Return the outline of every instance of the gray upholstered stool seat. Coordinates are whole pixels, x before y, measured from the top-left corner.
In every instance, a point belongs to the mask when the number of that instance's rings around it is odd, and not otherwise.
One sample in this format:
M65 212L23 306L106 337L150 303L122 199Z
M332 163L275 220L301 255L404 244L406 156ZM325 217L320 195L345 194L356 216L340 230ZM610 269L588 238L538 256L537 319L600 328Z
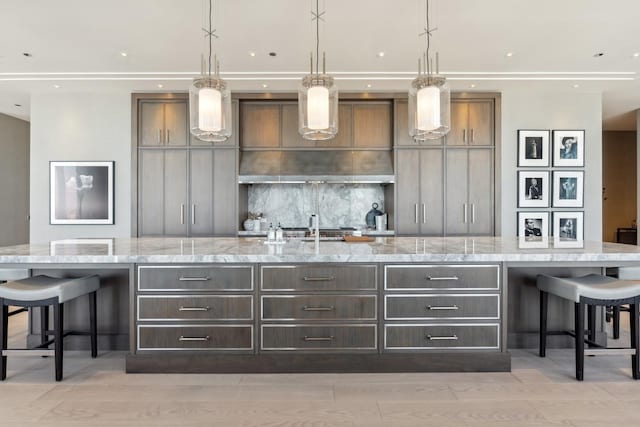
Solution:
M640 379L640 344L638 307L640 303L640 280L623 280L601 275L591 274L586 276L566 278L538 275L537 280L537 287L540 291L540 357L544 357L546 353L546 336L567 333L575 337L576 360L576 379L583 380L584 360L584 354L594 355L598 353L613 354L632 354L632 373L634 379ZM630 312L631 348L622 349L600 348L591 348L585 353L584 307L588 306L589 322L587 343L592 347L602 347L595 342L595 306L619 306L623 304L630 304ZM547 332L547 310L549 294L574 302L575 332Z
M2 310L0 330L0 380L6 379L7 367L7 355L18 354L55 355L55 380L59 382L62 378L63 363L63 338L68 335L89 335L91 339L91 354L93 358L97 357L96 295L100 285L99 276L94 275L77 278L57 278L41 275L8 282L0 285L0 309ZM8 349L8 305L32 307L41 307L41 345L28 349ZM64 303L84 295L89 295L89 332L64 331ZM49 306L53 306L54 327L53 331L49 331ZM49 349L50 344L54 344L54 350ZM52 334L54 339L48 339Z
M0 271L0 281L8 281L17 280L29 277L29 269L22 269L2 268Z

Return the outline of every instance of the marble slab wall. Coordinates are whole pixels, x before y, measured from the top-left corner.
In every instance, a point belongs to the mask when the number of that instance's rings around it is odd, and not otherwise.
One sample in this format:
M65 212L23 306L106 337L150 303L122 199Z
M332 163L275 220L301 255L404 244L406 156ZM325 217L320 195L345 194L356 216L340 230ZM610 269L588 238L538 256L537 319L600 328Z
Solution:
M366 226L365 217L374 202L378 204L378 209L384 212L384 188L378 184L253 184L248 187L248 206L249 212L260 212L267 218L267 222L273 222L275 226L279 221L283 227L307 227L310 215L320 210L320 228L336 228L350 226Z

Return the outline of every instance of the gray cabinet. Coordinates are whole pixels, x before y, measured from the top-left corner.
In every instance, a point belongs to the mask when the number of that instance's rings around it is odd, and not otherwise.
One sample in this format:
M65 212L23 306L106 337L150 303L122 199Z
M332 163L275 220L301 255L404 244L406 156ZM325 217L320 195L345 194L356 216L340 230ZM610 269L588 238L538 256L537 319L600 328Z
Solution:
M423 149L409 149L397 150L396 174L397 178L395 189L397 195L396 218L396 234L401 235L442 235L443 231L443 151L439 148L427 148Z
M446 145L461 145L466 146L470 145L489 146L494 145L494 101L490 99L452 99L451 104L451 130L446 136Z
M394 109L395 119L395 141L394 145L399 147L406 146L410 147L423 146L442 146L444 138L420 141L419 143L414 140L409 133L410 123L409 125L408 102L405 100L396 100Z
M467 149L447 149L445 158L446 182L445 187L446 201L445 234L450 235L492 235L494 231L494 192L493 169L493 148Z
M162 101L158 100L151 100L147 101L141 101L139 105L139 146L186 146L188 142L189 131L188 126L187 101L183 100Z

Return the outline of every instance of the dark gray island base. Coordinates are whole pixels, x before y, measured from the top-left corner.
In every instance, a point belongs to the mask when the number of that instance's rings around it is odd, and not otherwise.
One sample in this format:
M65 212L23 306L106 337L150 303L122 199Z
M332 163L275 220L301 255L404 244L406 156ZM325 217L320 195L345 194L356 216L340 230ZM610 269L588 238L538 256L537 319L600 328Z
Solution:
M581 249L519 249L516 238L446 238L379 238L370 243L321 242L319 248L312 242L291 241L278 247L264 245L259 238L236 238L171 239L165 238L113 239L108 246L88 240L69 244L62 255L52 245L28 245L0 248L0 267L28 268L35 274L72 277L94 272L102 276L98 317L101 349L128 349L126 372L206 373L319 372L433 372L510 371L511 363L508 347L536 347L538 300L534 277L540 273L569 276L603 272L610 267L640 264L640 250L634 246L587 242ZM550 301L550 325L560 328L571 324L572 308L562 301ZM85 326L83 311L69 305L65 328ZM604 320L599 315L596 341L605 341ZM37 312L29 323L34 340L39 339ZM571 346L566 337L557 337L549 346ZM65 348L79 348L83 342L68 341Z

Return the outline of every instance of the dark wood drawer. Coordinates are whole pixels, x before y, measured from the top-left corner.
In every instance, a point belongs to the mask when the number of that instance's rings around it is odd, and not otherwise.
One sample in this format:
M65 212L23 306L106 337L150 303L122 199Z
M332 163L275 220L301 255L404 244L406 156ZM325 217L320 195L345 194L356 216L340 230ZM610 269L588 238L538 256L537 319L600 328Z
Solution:
M263 266L261 273L261 289L267 291L271 290L306 291L341 291L364 290L377 290L377 269L375 265L315 265L313 266Z
M375 295L361 296L336 295L330 296L305 295L289 296L282 296L262 296L262 320L269 320L376 320L377 304Z
M385 289L395 290L456 289L470 289L495 290L499 289L499 266L494 265L385 265Z
M406 350L417 349L499 349L499 324L434 324L412 325L402 324L404 325L385 325L384 349L402 349Z
M499 319L499 294L483 295L456 294L452 295L446 294L426 295L405 294L401 295L385 295L385 320L413 320L446 318L451 319Z
M164 296L150 296L140 295L138 299L138 320L253 320L253 295L223 295L219 296L205 295L197 295L181 296L174 295Z
M246 291L253 290L253 266L181 266L177 267L169 266L156 266L150 267L140 266L138 270L138 289L142 291Z
M358 350L375 350L377 346L377 334L375 325L337 325L333 326L295 325L262 325L262 350L339 350L343 349Z
M140 325L138 329L138 350L253 350L253 326L248 325L148 325Z

